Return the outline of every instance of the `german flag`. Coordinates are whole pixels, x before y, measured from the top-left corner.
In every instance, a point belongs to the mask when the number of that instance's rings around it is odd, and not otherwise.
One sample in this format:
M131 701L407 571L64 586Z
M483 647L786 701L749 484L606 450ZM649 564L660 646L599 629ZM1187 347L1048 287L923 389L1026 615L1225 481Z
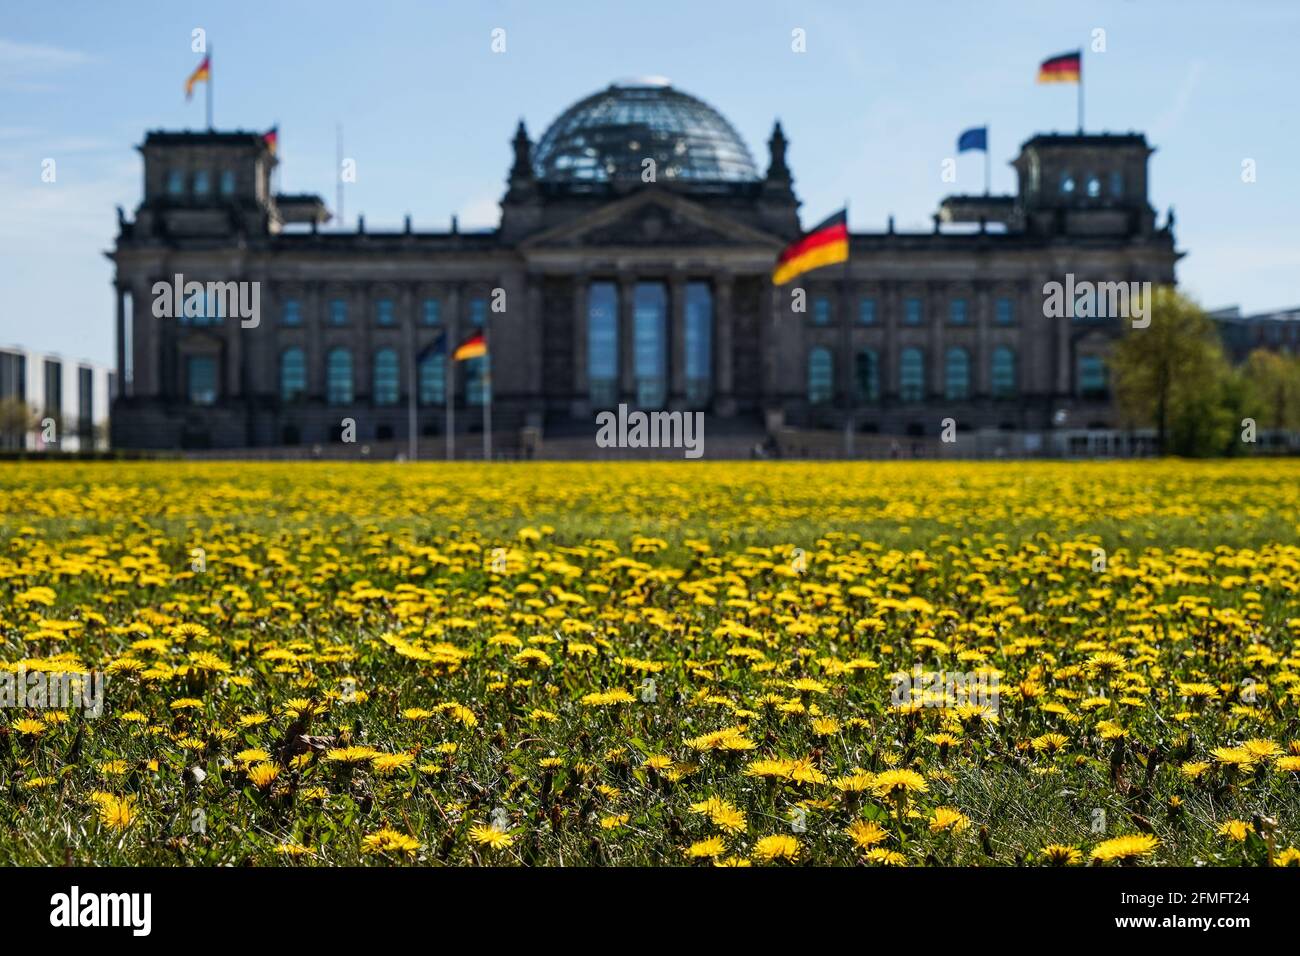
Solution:
M210 57L205 55L204 59L190 76L186 82L185 89L187 102L192 97L193 89L196 84L201 81L210 81L211 72L210 61Z
M278 125L262 135L262 138L268 149L273 156L277 154L278 140Z
M1040 66L1037 78L1037 83L1079 83L1081 78L1081 59L1082 51L1076 51L1055 56L1043 61Z
M781 252L772 276L773 285L782 285L804 273L821 267L847 261L849 253L849 241L847 225L847 210L842 210L828 218L803 237L789 245Z
M486 339L483 333L480 331L473 334L458 346L453 354L453 360L460 361L483 356L487 354L487 346Z

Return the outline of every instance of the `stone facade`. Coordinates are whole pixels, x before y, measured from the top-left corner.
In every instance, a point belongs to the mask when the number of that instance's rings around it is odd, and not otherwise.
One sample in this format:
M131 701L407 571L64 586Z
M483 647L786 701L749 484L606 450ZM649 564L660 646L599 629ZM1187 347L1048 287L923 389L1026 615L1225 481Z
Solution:
M234 448L334 441L351 418L359 441L407 438L411 389L415 388L419 433L438 436L444 428L451 372L456 430L479 428L482 396L490 394L494 428L504 436L528 427L554 435L594 431L593 413L612 404L701 409L729 429L844 428L883 434L935 435L949 416L962 429L1042 430L1066 416L1079 427L1107 427L1114 422L1101 361L1123 321L1044 317L1042 286L1071 274L1078 280L1172 283L1177 255L1170 223L1159 228L1146 196L1149 148L1141 134L1034 136L1014 163L1021 184L1015 196L952 196L942 202L931 232L853 233L849 264L817 270L780 289L769 282L776 255L800 232L799 206L779 124L769 141L767 174L749 174L739 160L716 180L689 163L692 144L670 124L631 144L631 156L687 157L650 183L613 157L578 179L556 173L550 134L535 148L520 124L498 229L486 232L372 231L321 229L328 214L315 196L276 196L269 185L275 158L259 134L238 132L150 133L143 144L145 196L131 221L121 212L116 249L118 393L111 418L115 446L142 448ZM159 315L157 288L181 275L184 281L258 283L260 312L256 328L204 300L193 317ZM457 344L481 326L490 341L490 386L484 361L449 363L435 347ZM668 89L693 109L705 104Z

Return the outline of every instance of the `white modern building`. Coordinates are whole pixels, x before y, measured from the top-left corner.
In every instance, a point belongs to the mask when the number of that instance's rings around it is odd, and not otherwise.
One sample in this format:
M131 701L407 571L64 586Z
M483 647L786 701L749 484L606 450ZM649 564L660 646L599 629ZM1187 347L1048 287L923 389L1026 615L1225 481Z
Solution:
M115 386L115 373L107 367L88 362L66 359L56 354L36 352L17 346L0 347L0 449L7 450L82 452L107 449L108 445L108 424L110 405Z

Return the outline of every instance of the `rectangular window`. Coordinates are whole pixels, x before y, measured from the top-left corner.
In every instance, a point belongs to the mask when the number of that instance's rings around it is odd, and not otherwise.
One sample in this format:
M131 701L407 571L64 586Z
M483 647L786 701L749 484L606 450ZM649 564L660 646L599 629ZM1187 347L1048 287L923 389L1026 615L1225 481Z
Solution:
M812 316L814 324L820 326L826 326L831 324L832 311L830 298L826 296L816 296L813 301L813 312Z
M708 403L711 392L713 305L711 286L706 281L687 282L685 293L685 329L686 399L692 408L702 408Z
M876 324L876 299L869 297L865 297L860 300L859 307L859 324L864 325L872 325Z
M616 404L619 390L618 317L618 290L615 282L597 281L589 285L587 301L588 381L590 402L597 408L610 408Z
M858 352L855 358L855 384L858 402L873 402L879 399L879 372L876 353L868 349Z
M475 328L483 328L486 323L487 305L487 301L485 298L477 297L470 300L469 305L469 321L471 326Z
M428 326L438 326L440 323L440 301L437 299L427 299L423 301L422 320L423 325Z
M216 358L209 356L189 356L186 361L187 396L191 405L211 405L215 403L217 395L217 367Z
M1108 385L1105 365L1101 357L1093 355L1083 355L1078 357L1078 385L1081 398L1100 399L1107 397L1108 391Z
M195 196L199 198L205 198L209 195L210 189L210 176L207 170L200 170L195 172L193 180L193 191Z
M285 299L282 316L282 324L286 326L301 326L301 301L295 298Z
M83 447L93 441L94 412L93 381L93 370L86 367L78 367L78 431Z
M968 315L967 300L964 298L955 298L950 301L950 323L954 325L965 325L968 321Z
M379 326L393 326L396 322L394 300L385 298L377 301L376 308L376 321Z
M480 406L491 401L489 355L483 355L466 360L462 363L465 368L465 395L467 404L473 406Z
M663 282L638 282L634 288L633 315L633 350L635 385L637 406L644 409L657 409L663 407L667 397L666 366L666 351L667 291Z
M233 196L235 191L235 174L233 170L221 170L219 187L221 196L228 198Z
M995 307L995 321L998 326L1009 326L1014 324L1014 303L1012 299L1008 297L1000 297L996 300Z
M0 399L14 398L25 402L27 398L26 387L26 358L22 354L10 352L0 352Z
M341 298L335 298L330 301L329 306L329 321L332 326L343 326L347 324L347 301Z
M909 297L904 300L904 324L911 326L918 326L922 324L923 317L922 300L918 297Z
M168 172L166 189L170 197L177 198L183 196L185 191L185 175L183 171L178 169L173 169Z
M47 415L57 420L62 414L62 365L60 361L46 360L44 364L44 410Z

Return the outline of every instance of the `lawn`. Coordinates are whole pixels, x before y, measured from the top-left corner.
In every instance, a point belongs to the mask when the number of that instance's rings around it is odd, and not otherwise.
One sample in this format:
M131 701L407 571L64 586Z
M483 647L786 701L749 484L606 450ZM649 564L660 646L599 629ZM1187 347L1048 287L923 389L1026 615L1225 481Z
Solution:
M993 463L205 464L197 463L0 465L0 669L0 864L265 865L917 865L1300 864L1300 462ZM50 698L70 681L84 694L64 708Z

